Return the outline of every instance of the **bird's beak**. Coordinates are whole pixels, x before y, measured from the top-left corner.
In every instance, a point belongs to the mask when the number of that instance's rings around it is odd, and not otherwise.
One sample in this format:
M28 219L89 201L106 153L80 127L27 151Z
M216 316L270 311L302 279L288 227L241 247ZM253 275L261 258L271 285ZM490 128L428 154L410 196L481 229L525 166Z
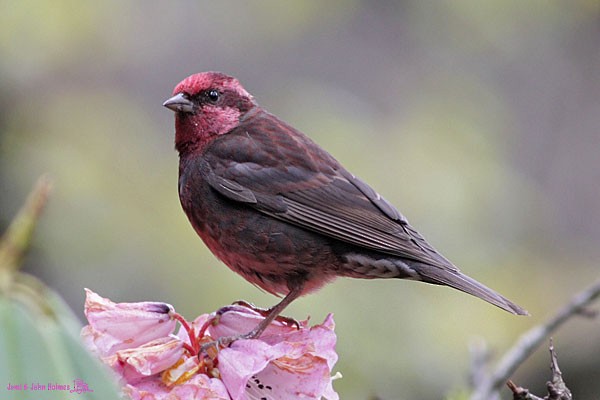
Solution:
M163 106L175 112L193 113L195 108L193 102L189 99L187 97L184 93L178 93L164 102Z

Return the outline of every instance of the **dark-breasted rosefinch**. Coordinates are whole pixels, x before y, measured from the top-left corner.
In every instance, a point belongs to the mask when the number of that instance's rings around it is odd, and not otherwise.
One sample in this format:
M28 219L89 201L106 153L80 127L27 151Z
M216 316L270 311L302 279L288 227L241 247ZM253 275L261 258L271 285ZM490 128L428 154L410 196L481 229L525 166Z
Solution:
M245 337L258 337L270 321L297 297L315 290L339 276L370 279L379 278L402 278L449 286L473 295L514 314L528 314L525 310L504 297L464 274L430 245L408 222L405 217L368 185L349 172L327 152L302 133L261 108L235 78L216 72L204 72L187 77L174 88L173 96L163 104L175 112L175 146L180 155L179 178L179 193L182 206L195 230L212 252L230 268L250 282L272 294L286 296L278 304L270 309L265 321Z

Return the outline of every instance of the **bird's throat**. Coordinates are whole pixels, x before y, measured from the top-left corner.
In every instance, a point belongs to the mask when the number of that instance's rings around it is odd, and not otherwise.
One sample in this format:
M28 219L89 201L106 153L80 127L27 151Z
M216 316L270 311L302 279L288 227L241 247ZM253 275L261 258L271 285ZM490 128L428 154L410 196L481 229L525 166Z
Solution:
M176 127L175 146L180 155L193 152L200 151L213 140L219 136L228 133L240 123L240 111L233 107L227 107L205 106L195 114L181 113L177 113L175 121Z

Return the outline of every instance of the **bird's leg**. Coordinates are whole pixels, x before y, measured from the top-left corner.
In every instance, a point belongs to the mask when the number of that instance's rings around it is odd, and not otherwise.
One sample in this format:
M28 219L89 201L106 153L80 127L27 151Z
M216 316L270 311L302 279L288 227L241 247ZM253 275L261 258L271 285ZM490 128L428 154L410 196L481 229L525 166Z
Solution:
M258 307L251 303L243 300L238 300L232 303L234 305L238 305L249 309L261 315L266 318L271 312L272 308L267 309ZM282 323L288 326L296 326L296 328L300 329L300 323L295 319L290 317L286 317L281 315L277 315L274 320Z
M240 336L245 339L254 339L259 337L266 329L274 319L278 317L281 312L294 300L299 297L305 285L301 284L293 287L283 299L277 304L271 308L264 311L268 312L263 321L254 329L248 333Z
M300 284L293 287L283 299L277 304L268 310L264 310L266 315L264 319L251 331L245 334L223 337L220 338L215 341L204 344L201 348L201 353L206 351L209 348L215 346L217 349L227 347L236 340L245 339L255 339L261 336L261 335L271 323L290 303L301 295L304 285Z

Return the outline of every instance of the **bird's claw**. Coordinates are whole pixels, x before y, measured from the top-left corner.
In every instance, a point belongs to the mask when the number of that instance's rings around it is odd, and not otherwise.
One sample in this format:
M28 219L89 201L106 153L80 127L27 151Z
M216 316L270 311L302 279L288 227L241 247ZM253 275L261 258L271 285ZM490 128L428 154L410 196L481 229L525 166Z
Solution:
M238 305L249 309L254 311L258 313L262 316L266 318L270 313L272 309L267 309L258 307L251 303L244 300L237 300L232 303L232 305ZM274 320L290 327L295 326L299 330L301 327L300 322L293 318L279 315ZM246 336L252 334L252 332L248 333L250 334L242 335L242 336ZM253 338L252 336L247 338Z
M246 335L239 335L235 336L227 336L221 337L215 340L209 341L201 345L199 354L204 354L208 355L211 359L215 359L219 352L221 350L230 346L235 341L240 339L244 339Z
M209 341L201 345L200 350L198 354L205 354L209 356L213 360L217 357L220 350L227 348L233 343L238 340L251 339L256 338L257 334L256 329L250 332L245 334L219 337L218 339Z
M266 327L265 323L273 309L265 309L257 307L247 301L239 300L232 303L232 306L226 306L219 309L213 319L206 323L202 330L203 333L209 324L217 324L223 314L232 310L234 306L241 306L250 309L266 319L254 329L247 333L238 335L226 336L221 337L215 340L210 340L202 343L198 352L199 357L207 356L211 359L216 359L220 350L228 347L237 340L250 339L256 339L262 334ZM299 331L301 324L295 319L278 315L274 319L285 325L290 327L295 326Z

